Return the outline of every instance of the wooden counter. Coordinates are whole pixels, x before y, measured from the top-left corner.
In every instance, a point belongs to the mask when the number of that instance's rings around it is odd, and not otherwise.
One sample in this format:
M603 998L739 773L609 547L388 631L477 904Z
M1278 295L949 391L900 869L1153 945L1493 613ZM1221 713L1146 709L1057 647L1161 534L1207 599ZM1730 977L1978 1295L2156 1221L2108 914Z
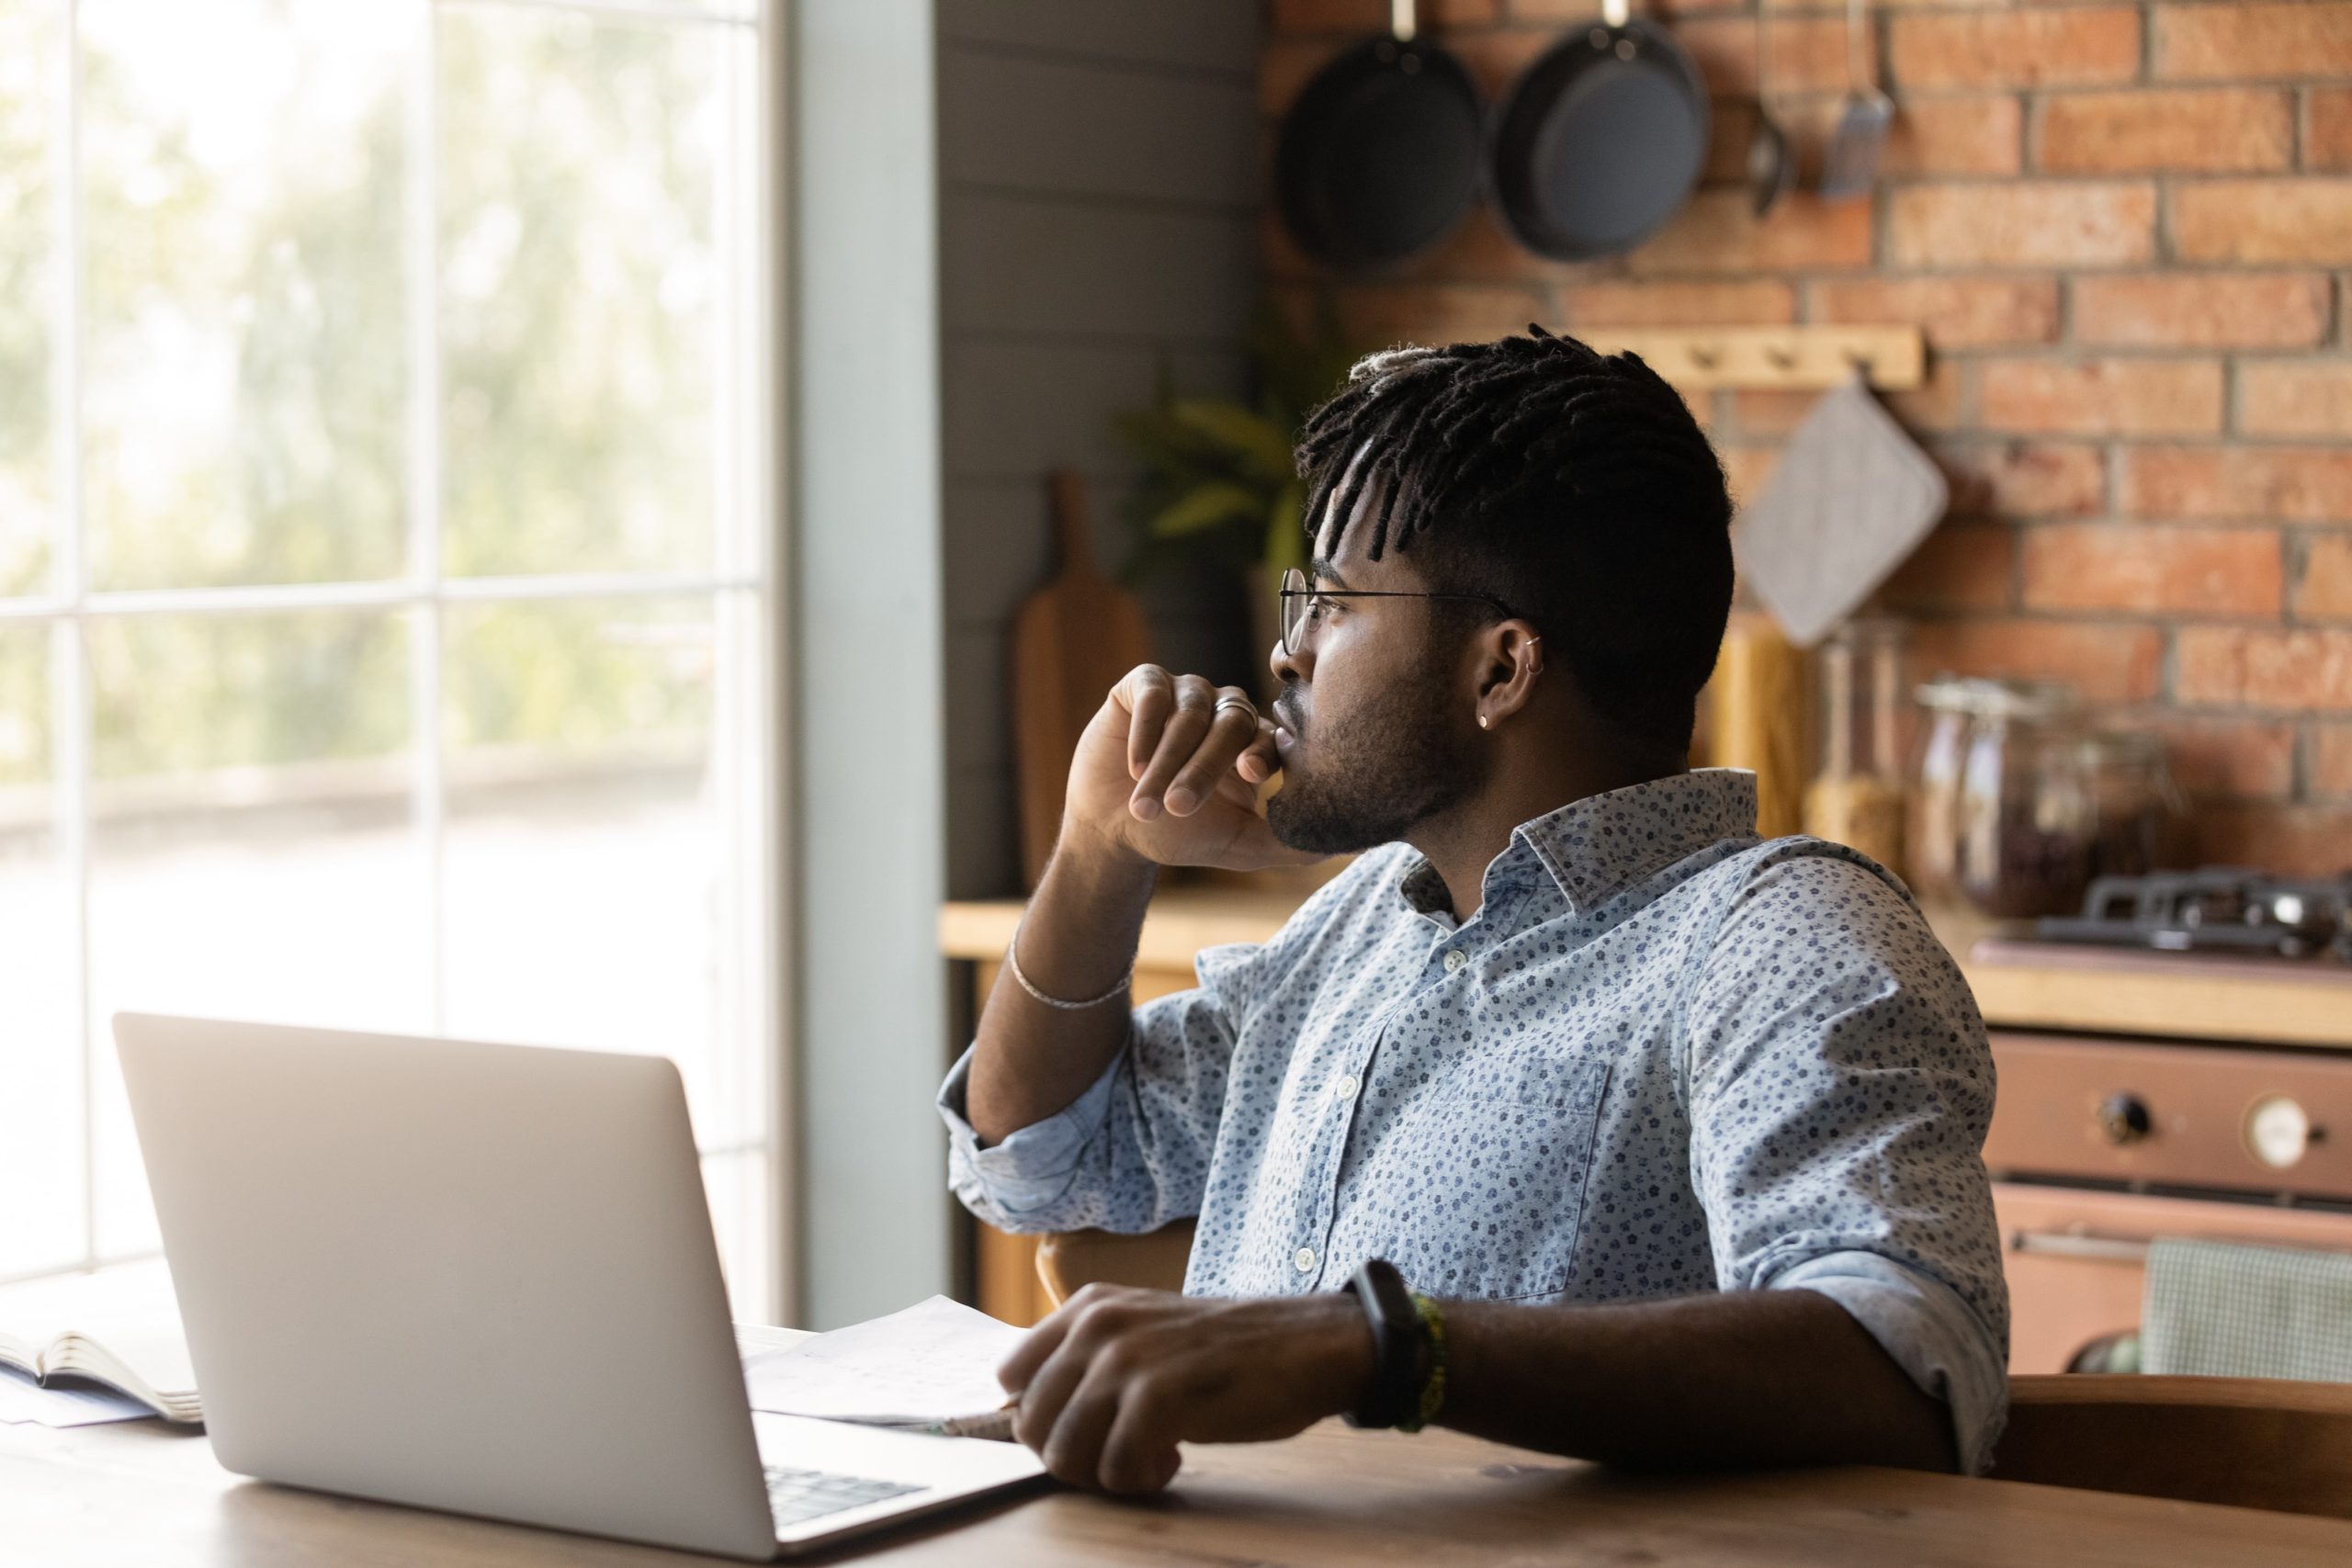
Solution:
M1997 1027L2063 1030L2352 1049L2352 966L2331 961L2245 959L1993 941L1978 945L1962 965L1988 1024ZM1205 945L1267 940L1297 907L1298 897L1213 886L1176 886L1158 895L1146 919L1138 956L1138 980L1175 977L1189 986L1193 955ZM943 908L939 932L944 955L993 965L1002 955L1023 907L1020 899L950 903Z
M2242 959L1994 942L1977 943L1962 965L1988 1024L2000 1029L2085 1031L2126 1035L2352 1050L2352 968L2335 962ZM1265 891L1229 886L1178 884L1155 897L1141 934L1134 991L1138 1002L1193 986L1193 957L1204 946L1270 939L1304 899L1304 890ZM1032 1323L1052 1305L1035 1273L1035 1238L1005 1235L982 1224L975 1232L976 1295L981 1308L1009 1322ZM940 938L944 955L975 964L974 1011L985 1001L1023 907L1018 899L948 903L941 911Z

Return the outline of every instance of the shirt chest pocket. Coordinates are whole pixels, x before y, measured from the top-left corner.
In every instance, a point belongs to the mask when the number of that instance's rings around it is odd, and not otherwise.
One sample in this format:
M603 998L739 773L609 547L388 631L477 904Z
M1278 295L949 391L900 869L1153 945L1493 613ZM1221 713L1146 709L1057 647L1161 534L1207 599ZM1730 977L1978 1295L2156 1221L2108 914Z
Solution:
M1462 1057L1404 1104L1358 1169L1356 1186L1370 1229L1351 1250L1389 1258L1419 1292L1442 1297L1502 1299L1551 1295L1564 1288L1571 1271L1587 1180L1610 1069L1607 1061L1562 1054L1556 1046L1528 1043Z

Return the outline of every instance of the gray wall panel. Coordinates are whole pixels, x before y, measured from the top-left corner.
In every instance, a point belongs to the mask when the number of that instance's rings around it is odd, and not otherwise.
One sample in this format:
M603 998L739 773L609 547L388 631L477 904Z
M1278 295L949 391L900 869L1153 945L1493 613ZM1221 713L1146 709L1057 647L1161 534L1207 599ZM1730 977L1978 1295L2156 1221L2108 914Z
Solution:
M1020 876L1017 818L1013 787L1007 771L976 770L954 774L949 783L948 817L950 841L947 868L950 883L974 888L984 894L1016 890Z
M1025 191L1112 197L1155 204L1204 203L1253 214L1258 196L1259 129L1253 86L1247 78L1106 72L1082 60L969 52L959 56L941 85L942 169L951 186L989 186Z
M1087 475L1097 561L1116 572L1136 541L1124 504L1133 466L1108 427L1113 414L1149 401L1164 363L1184 392L1236 394L1246 379L1238 344L1256 297L1261 123L1253 94L1261 30L1259 0L939 0L945 611L949 618L947 874L951 893L969 897L1014 891L1018 871L1005 668L1013 611L1054 567L1045 476L1064 465ZM1142 596L1162 656L1191 664L1234 660L1233 609L1220 581L1148 584Z
M1261 39L1260 0L940 0L940 30L946 39L963 43L1020 46L1045 51L1073 53L1162 70L1184 68L1254 74Z
M1234 393L1243 379L1239 352L1134 341L994 335L950 339L944 356L946 467L952 477L1038 480L1035 516L1042 514L1044 473L1058 465L1102 476L1125 475L1132 464L1111 426L1114 414L1150 404L1163 363L1180 389L1189 394Z
M1012 766L1012 750L1004 701L1010 638L1001 622L990 625L952 627L947 634L946 738L957 772L1004 772Z
M953 625L1007 627L1020 601L1052 570L1050 539L1040 523L1045 503L1040 480L1025 473L1011 479L951 476L947 483L944 548L948 612ZM1096 505L1098 550L1112 543L1099 521L1102 508Z
M1128 337L1146 334L1194 342L1230 341L1247 319L1259 285L1256 228L1250 219L1185 208L1162 209L948 188L941 213L945 257L943 305L950 333L970 330Z

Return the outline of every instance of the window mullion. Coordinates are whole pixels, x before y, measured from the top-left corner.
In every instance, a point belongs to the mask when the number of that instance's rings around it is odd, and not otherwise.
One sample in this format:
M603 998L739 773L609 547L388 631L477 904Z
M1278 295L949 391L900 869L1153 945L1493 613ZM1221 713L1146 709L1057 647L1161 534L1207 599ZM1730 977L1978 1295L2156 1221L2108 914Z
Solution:
M78 0L59 0L59 48L53 65L60 114L52 156L56 324L52 362L54 508L51 589L66 613L52 623L51 634L51 735L54 861L63 872L70 906L67 927L81 1098L80 1137L84 1266L95 1266L98 1254L96 1117L97 1062L93 1044L95 1016L90 953L90 755L93 743L85 644L78 613L88 588L83 467L84 224L81 183L81 80Z
M441 556L438 329L436 27L432 0L418 0L408 87L404 288L409 390L407 416L409 570L416 600L408 612L413 821L424 875L430 1026L435 1033L446 1031L445 881L445 784L441 739Z

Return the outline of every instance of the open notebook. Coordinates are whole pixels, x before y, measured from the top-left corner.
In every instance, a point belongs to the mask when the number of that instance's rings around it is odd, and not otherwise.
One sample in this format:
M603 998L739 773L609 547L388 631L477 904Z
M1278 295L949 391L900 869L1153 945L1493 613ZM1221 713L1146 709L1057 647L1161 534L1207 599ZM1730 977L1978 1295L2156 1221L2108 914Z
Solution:
M934 1296L899 1312L820 1335L789 1338L738 1325L751 1405L758 1411L966 1437L1011 1439L1013 1416L995 1371L1024 1337L1025 1332L944 1297Z
M936 1295L900 1312L819 1336L739 1324L737 1333L753 1410L952 1435L1010 1439L1012 1416L994 1371L1023 1339L1024 1331ZM158 1261L0 1288L0 1362L40 1381L85 1379L104 1385L168 1421L200 1423L201 1407L164 1266ZM59 1425L138 1414L124 1410L70 1410L62 1408L28 1416Z
M104 1385L168 1421L198 1424L203 1416L167 1273L158 1261L46 1279L0 1289L0 1366L10 1367L44 1385L84 1380Z

